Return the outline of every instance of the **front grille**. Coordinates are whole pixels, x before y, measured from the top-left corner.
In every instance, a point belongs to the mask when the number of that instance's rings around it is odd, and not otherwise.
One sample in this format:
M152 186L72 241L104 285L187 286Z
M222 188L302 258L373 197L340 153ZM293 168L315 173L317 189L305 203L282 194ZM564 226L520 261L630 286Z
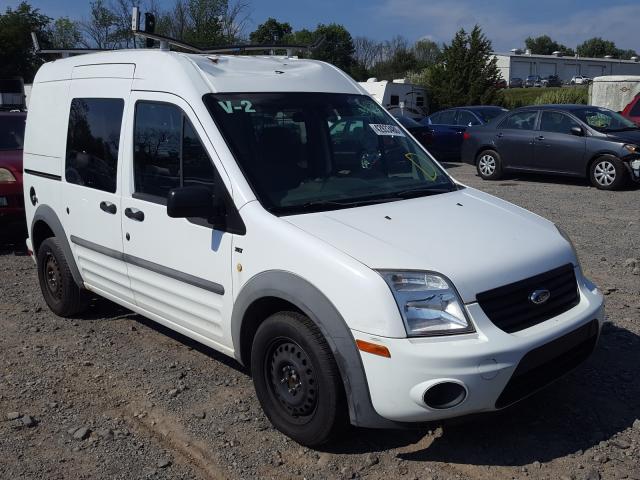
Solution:
M508 333L513 333L543 322L572 308L579 303L578 292L574 269L571 263L533 277L477 294L478 303L490 320L499 328ZM542 289L548 290L550 294L548 300L541 304L535 304L529 298L534 291Z
M522 359L495 404L496 408L503 408L531 394L565 374L580 364L591 354L595 347L598 333L598 323L596 319L589 323L559 338L528 352Z

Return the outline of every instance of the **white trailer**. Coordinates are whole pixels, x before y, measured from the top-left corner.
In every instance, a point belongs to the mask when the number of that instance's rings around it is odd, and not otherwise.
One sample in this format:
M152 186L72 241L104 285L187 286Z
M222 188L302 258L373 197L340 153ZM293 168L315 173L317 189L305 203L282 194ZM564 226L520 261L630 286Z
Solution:
M377 101L391 113L396 116L407 116L419 120L428 115L427 98L427 92L425 88L414 84L409 83L406 79L395 79L391 82L384 80L379 82L377 78L370 78L365 82L359 82L362 87Z
M594 78L589 90L589 103L596 106L607 108L614 111L622 111L640 92L640 75L616 75L614 76L602 76Z

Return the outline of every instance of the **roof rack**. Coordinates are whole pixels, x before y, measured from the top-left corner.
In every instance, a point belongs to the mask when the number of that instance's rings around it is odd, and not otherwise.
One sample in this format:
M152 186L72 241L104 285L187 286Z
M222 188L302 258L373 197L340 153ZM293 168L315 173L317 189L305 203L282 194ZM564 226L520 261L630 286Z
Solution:
M302 44L247 44L225 45L206 47L199 47L189 43L170 37L154 33L152 28L147 28L150 20L152 25L155 25L155 19L152 14L145 14L145 30L140 30L140 12L137 6L132 8L132 31L136 36L150 40L159 41L161 50L169 50L171 45L194 53L201 54L238 53L242 53L250 51L263 51L268 50L272 52L279 50L286 50L287 56L291 56L293 52L303 50L312 51L318 48L325 40L324 36L320 37L313 43L308 45Z
M285 50L287 56L291 57L294 51L314 51L325 41L325 37L321 36L311 44L247 44L225 45L206 47L199 47L178 39L154 33L155 17L149 13L145 13L145 30L140 29L140 12L137 6L132 8L132 31L135 36L147 39L147 47L155 41L159 42L161 50L169 50L172 46L198 54L205 54L242 53L252 51L269 51L272 56L276 50ZM107 51L114 51L110 49L85 49L81 48L51 49L41 49L36 33L31 32L34 49L36 54L58 54L65 58L75 55Z
M41 49L36 33L32 31L31 34L33 44L36 55L45 54L60 54L62 58L66 58L71 55L76 54L82 54L98 52L105 51L110 51L107 49L86 49L78 48L56 49Z

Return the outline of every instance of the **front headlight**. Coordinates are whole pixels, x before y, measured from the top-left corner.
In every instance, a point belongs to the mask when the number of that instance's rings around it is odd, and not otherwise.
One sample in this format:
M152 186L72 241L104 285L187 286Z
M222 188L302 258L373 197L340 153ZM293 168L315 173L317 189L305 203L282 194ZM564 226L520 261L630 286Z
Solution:
M640 146L633 144L626 144L622 147L630 153L633 154L640 154Z
M15 177L10 170L4 168L0 168L0 183L11 183L16 181Z
M432 272L406 271L378 271L382 276L391 289L403 319L408 336L426 336L459 334L473 332L473 328L465 313L463 303L452 285L442 276Z

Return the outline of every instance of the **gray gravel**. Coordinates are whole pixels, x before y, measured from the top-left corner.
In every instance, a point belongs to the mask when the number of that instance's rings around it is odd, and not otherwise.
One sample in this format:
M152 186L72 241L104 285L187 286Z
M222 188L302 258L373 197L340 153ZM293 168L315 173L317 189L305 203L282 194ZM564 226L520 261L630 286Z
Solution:
M515 203L559 223L574 239L584 270L607 293L607 322L597 351L583 366L540 393L503 412L440 423L410 431L373 431L353 429L322 451L303 448L274 430L261 412L249 376L235 362L105 300L96 300L87 314L75 320L65 320L50 313L40 295L32 260L24 255L21 228L0 226L0 479L268 478L475 479L640 479L640 275L640 230L639 189L604 193L581 182L534 177L513 177L497 182L482 182L469 165L449 164L450 172L463 182Z

